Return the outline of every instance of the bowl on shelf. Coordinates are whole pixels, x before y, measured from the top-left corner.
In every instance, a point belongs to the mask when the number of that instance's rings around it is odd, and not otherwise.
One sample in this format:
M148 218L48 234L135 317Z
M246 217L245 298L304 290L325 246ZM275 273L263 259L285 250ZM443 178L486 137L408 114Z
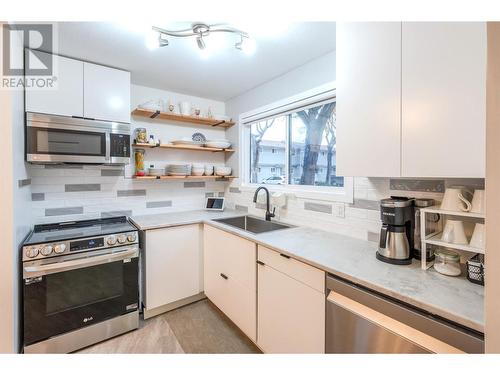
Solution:
M205 166L202 164L193 164L192 166L191 173L192 175L197 176L201 176L204 174L205 170Z
M163 176L165 173L165 169L163 168L149 168L148 173L151 176Z
M231 167L221 166L216 166L215 169L215 175L220 176L227 176L231 175L232 170Z
M210 176L214 174L214 166L212 165L205 165L204 170L205 175Z
M221 148L225 149L230 147L231 146L231 142L225 139L218 139L214 140L208 140L205 144L206 147Z
M166 166L165 170L167 175L172 176L186 176L191 175L191 164L170 164Z

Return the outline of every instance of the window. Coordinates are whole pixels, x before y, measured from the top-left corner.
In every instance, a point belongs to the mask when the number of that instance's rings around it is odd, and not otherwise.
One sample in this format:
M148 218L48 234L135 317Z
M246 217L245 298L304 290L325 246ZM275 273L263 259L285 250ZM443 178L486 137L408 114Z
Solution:
M298 110L288 114L255 122L250 125L251 130L250 145L251 160L250 167L250 182L259 184L266 183L271 176L278 174L288 185L332 186L343 187L343 177L337 177L334 173L336 161L336 152L335 148L336 138L335 116L336 102L333 100L320 105ZM270 154L261 152L262 148L271 150ZM274 165L267 169L261 168L270 164ZM287 168L287 157L288 159L288 173L283 173ZM290 150L289 155L286 150Z
M336 175L336 143L337 139L336 126L336 109L335 90L326 85L309 92L242 114L240 118L242 136L241 159L242 187L255 188L255 184L266 184L279 185L272 189L292 190L297 196L346 202L352 202L353 188L352 178L346 178Z

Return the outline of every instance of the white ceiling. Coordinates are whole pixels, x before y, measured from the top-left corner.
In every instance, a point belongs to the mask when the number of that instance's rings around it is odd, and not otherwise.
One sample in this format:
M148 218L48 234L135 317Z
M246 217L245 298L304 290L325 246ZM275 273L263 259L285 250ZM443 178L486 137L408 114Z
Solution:
M311 22L266 26L257 20L254 24L245 26L235 25L250 33L258 47L253 55L246 55L233 47L237 39L235 35L226 35L224 40L216 40L222 46L207 57L201 56L194 38L171 38L169 46L153 50L147 48L145 41L152 25L129 25L100 22L68 22L58 23L58 53L63 55L131 71L132 83L198 96L224 101L249 90L329 52L335 50L335 22ZM189 27L189 22L154 26L179 29ZM212 35L205 40L209 47Z

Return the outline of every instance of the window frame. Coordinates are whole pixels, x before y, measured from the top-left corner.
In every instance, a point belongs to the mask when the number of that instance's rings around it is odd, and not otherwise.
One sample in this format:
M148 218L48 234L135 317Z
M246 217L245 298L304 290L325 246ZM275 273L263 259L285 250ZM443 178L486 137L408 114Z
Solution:
M250 183L250 134L251 130L250 125L255 122L269 117L287 114L308 107L313 107L322 103L336 99L336 86L335 82L330 82L315 88L252 110L239 115L239 137L240 151L239 149L240 188L245 191L255 190L258 186L266 186L270 191L274 191L292 194L296 197L301 198L331 201L336 202L353 203L353 177L344 177L344 187L300 185L295 185L287 183L282 185L271 185ZM290 146L288 140L291 138L286 133L286 163L285 167L288 178L289 172ZM289 127L287 127L288 134Z

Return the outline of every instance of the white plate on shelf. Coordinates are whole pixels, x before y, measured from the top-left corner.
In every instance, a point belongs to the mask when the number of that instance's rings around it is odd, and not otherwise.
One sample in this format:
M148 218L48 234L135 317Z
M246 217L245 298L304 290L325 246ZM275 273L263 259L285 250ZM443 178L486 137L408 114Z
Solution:
M230 147L232 143L226 140L210 140L204 143L206 147L219 148L226 149Z

